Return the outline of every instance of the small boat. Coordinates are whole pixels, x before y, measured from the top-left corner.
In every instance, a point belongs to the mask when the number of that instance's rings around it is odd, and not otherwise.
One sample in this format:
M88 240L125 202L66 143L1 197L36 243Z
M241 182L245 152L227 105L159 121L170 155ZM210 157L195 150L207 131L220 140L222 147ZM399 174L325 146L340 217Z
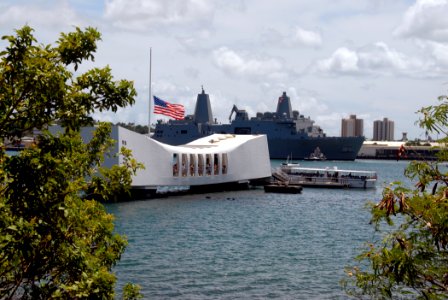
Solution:
M306 187L344 188L361 188L366 189L375 187L377 179L377 175L375 171L348 170L338 169L337 167L329 168L312 168L302 167L296 163L285 163L280 166L278 171L289 177L289 184L297 184Z
M301 185L291 184L273 183L264 186L264 191L268 193L283 193L296 194L301 193L302 189L303 189Z
M298 166L299 166L301 165L297 162L294 162L292 158L292 154L290 155L288 155L285 162L282 163L282 165Z
M313 161L323 161L327 159L326 157L321 151L319 147L316 147L314 151L307 157L304 158L304 160Z

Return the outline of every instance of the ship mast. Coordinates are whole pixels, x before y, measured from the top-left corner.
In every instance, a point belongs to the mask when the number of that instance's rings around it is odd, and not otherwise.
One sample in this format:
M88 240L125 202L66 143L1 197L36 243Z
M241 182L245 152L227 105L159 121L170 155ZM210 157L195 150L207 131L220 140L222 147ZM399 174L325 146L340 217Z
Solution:
M152 95L152 47L150 47L150 54L149 73L149 103L148 110L149 108L148 115L148 136L150 136L151 116Z

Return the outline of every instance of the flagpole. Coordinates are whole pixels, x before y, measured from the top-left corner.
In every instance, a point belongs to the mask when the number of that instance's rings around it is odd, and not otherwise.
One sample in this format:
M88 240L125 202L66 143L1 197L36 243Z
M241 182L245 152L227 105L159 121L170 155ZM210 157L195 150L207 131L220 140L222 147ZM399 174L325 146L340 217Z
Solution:
M151 117L150 119L151 115L152 95L152 47L150 47L150 54L149 73L149 102L148 125L148 136L150 135Z

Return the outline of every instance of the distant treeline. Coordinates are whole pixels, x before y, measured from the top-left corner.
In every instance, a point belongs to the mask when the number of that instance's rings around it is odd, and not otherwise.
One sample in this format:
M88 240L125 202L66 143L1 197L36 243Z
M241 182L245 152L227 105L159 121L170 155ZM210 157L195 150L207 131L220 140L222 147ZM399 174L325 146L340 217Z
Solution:
M414 140L416 141L407 141L405 144L405 146L431 146L431 144L427 141L423 141L423 142L419 140Z
M142 134L147 134L148 132L148 126L146 125L142 125L131 123L123 123L119 122L119 123L114 124L120 126L135 132Z

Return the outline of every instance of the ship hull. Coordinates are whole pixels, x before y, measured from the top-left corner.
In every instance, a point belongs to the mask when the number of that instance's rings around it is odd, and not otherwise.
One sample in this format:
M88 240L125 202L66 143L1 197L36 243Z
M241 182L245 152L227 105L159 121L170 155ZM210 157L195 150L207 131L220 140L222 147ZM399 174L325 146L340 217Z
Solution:
M311 138L291 138L271 137L267 134L270 159L285 159L288 157L294 159L301 160L307 158L318 146L325 155L328 160L355 160L358 153L364 141L364 137L333 137ZM179 134L183 125L176 129L177 125L172 125L165 128L165 134L159 137L153 136L153 138L163 143L174 145L180 145L185 144L195 139L209 135L207 134L202 135L198 132L192 129L186 134ZM234 130L225 130L221 126L215 133L226 133L235 134ZM259 132L262 135L267 133Z
M364 139L363 137L328 137L318 138L298 139L270 138L268 137L268 142L270 157L272 159L283 159L287 158L301 160L307 158L318 146L321 152L325 154L327 160L355 160L358 153L363 143Z

